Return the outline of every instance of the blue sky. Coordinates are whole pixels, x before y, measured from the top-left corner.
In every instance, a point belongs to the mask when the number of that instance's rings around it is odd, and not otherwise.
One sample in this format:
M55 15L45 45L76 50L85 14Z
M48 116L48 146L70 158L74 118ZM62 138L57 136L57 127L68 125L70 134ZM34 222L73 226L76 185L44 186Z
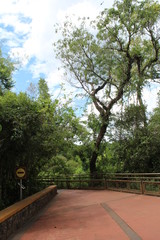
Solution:
M78 17L88 16L94 19L104 7L111 7L113 3L113 0L71 0L0 0L0 25L1 47L12 57L19 60L20 64L15 72L13 76L15 83L14 91L18 92L21 91L26 91L30 83L37 83L40 77L44 77L48 84L51 94L56 97L59 93L59 84L66 83L63 76L63 70L58 70L60 63L56 60L52 44L58 37L54 31L54 24L63 22L66 15L72 16L74 13ZM149 110L155 106L156 101L157 87L151 90L147 88L144 93L144 97L149 106ZM70 86L66 85L66 91L76 91ZM148 99L152 96L152 104Z
M0 30L2 46L13 57L19 60L21 64L16 72L14 73L15 87L15 92L25 91L30 82L36 83L41 76L45 77L51 91L54 92L58 85L64 81L62 78L62 72L58 71L58 66L59 64L55 57L52 45L57 38L54 31L54 24L59 23L64 21L66 15L86 16L95 17L103 7L112 7L113 1L107 1L107 4L103 3L101 6L102 0L87 0L83 1L77 0L9 0L0 0Z

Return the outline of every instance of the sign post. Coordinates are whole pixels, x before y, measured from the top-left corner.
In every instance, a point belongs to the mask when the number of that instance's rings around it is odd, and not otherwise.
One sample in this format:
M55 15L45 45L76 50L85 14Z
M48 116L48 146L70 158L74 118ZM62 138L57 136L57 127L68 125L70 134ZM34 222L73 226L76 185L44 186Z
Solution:
M16 178L20 180L19 184L18 184L20 187L20 200L22 200L23 196L22 190L25 189L25 188L22 183L22 179L25 179L26 177L26 168L24 167L17 167L16 170Z
M20 179L20 185L19 183L20 187L20 199L21 201L23 197L22 190L22 179Z

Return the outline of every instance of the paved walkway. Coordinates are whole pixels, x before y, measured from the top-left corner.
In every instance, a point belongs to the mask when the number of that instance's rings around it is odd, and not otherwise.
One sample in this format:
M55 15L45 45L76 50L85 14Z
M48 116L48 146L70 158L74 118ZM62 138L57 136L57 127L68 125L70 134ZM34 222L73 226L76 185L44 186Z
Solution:
M160 198L156 197L141 195L109 191L65 190L61 190L58 194L36 217L13 237L9 239L16 240L125 240L129 239L134 240L156 240L160 239Z

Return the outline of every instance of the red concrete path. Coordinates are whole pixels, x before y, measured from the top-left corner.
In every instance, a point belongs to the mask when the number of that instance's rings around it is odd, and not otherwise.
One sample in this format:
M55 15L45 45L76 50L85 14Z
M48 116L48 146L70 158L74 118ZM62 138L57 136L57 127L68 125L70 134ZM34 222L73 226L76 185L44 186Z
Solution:
M46 208L27 225L22 229L15 236L9 239L16 240L91 240L125 240L127 239L138 240L142 239L147 240L160 240L160 198L156 197L109 191L63 190L50 202Z

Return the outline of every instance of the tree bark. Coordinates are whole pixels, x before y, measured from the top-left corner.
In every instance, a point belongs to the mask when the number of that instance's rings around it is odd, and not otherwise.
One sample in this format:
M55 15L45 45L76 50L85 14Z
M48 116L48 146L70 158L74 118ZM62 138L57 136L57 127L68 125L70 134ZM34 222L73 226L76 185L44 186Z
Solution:
M139 104L142 109L143 115L143 120L144 126L146 129L147 125L147 118L144 104L142 98L142 92L140 84L138 84L137 87L137 100L139 103Z
M103 139L107 129L108 124L106 123L105 123L101 126L99 134L95 143L95 147L93 152L92 155L90 162L90 171L91 175L94 175L96 172L96 161L98 156L98 152L100 147L100 145Z

